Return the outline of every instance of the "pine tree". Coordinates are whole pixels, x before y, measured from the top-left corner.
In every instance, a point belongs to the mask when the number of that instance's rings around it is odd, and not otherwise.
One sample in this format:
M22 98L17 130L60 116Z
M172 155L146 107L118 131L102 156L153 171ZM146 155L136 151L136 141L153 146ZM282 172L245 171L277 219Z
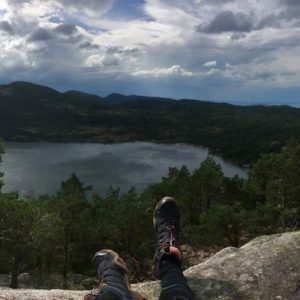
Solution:
M2 142L0 138L0 167L1 167L2 158L2 154L4 154L4 147ZM3 180L2 179L4 174L5 173L1 172L1 168L0 171L0 194L2 189L2 188L4 184Z
M66 181L61 182L61 187L55 199L52 204L55 212L58 218L58 240L59 252L62 257L62 272L64 280L63 285L64 289L68 287L68 277L67 279L72 257L75 251L76 245L81 243L85 235L84 231L88 229L83 226L85 218L87 218L86 214L88 205L87 202L87 192L91 190L91 186L85 186L74 173Z

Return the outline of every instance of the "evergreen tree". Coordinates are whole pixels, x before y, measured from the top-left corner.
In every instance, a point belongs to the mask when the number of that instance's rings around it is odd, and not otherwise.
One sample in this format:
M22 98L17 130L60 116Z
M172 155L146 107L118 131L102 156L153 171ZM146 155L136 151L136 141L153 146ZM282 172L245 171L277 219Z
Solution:
M25 201L19 200L17 194L12 193L10 194L0 194L0 209L1 213L0 224L0 238L2 246L6 253L4 256L7 267L11 274L11 288L18 288L18 276L24 265L32 249L32 229L33 225L36 221L36 217L37 215L35 207L31 201Z
M245 231L247 229L249 217L248 212L242 207L240 203L236 203L232 205L217 204L213 206L208 212L207 214L201 216L200 220L201 226L201 239L203 243L210 245L227 245L236 247L240 246L242 235Z
M237 176L232 178L224 177L222 184L222 194L220 198L219 203L215 203L208 212L200 217L201 237L203 243L210 244L215 244L228 245L236 247L240 246L242 239L247 235L251 217L251 210L253 207L251 196L247 186L247 181Z
M68 278L67 278L70 266L72 262L80 259L80 253L75 253L76 246L83 242L85 240L86 234L85 230L89 229L84 227L85 219L88 218L87 213L87 209L88 205L87 200L87 192L91 190L91 186L85 186L74 173L67 180L62 182L60 190L52 203L54 211L58 218L57 228L59 229L57 242L58 246L58 251L62 258L62 272L64 281L63 284L64 289L68 287ZM76 258L75 255L79 255Z
M300 219L299 218L300 209L299 205L300 197L300 145L294 140L290 140L288 144L284 147L280 153L266 155L255 163L249 175L249 179L252 187L258 197L258 205L259 209L265 212L270 212L273 218L273 227L284 231L289 229L298 228ZM274 218L274 213L277 213L277 217ZM271 209L263 209L263 207L268 207ZM280 225L278 224L278 220L280 220Z
M28 264L30 264L35 271L34 274L37 278L37 283L42 285L45 279L49 281L50 274L58 273L59 271L58 267L59 263L56 256L57 250L57 242L59 239L59 235L61 231L60 224L60 220L58 216L52 208L51 202L54 198L46 196L31 200L35 207L35 221L32 226L31 231L31 252L28 258ZM51 282L49 282L50 286Z
M0 138L0 168L1 166L2 158L2 154L4 154L4 147L2 142ZM2 179L2 178L4 174L5 173L1 172L1 167L0 169L0 194L2 189L2 188L4 184L3 180Z
M215 162L213 158L209 157L202 162L200 167L193 172L192 179L192 189L194 197L196 197L193 202L194 211L197 215L195 215L194 220L199 219L199 214L202 213L207 213L211 207L213 205L219 202L221 197L221 190L223 179L223 174L221 166Z

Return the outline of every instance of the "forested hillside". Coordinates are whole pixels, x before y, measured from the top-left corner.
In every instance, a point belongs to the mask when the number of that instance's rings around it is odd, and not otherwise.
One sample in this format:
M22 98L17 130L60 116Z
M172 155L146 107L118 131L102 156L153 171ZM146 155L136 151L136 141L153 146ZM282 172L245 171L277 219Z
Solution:
M151 141L163 143L188 143L208 147L211 151L240 164L248 164L258 158L261 154L279 150L291 136L299 140L300 136L300 109L284 106L238 106L229 104L190 100L177 100L113 94L105 98L73 91L64 93L60 93L50 88L22 82L17 82L9 85L0 85L0 135L4 140L13 141L91 142L99 142L112 143L130 141Z

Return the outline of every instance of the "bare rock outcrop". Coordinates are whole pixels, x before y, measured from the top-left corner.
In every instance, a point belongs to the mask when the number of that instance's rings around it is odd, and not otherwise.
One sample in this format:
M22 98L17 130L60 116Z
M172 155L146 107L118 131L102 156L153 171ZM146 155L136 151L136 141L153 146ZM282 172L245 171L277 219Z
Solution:
M192 267L185 271L185 275L197 299L217 299L274 300L284 299L293 300L300 299L300 231L292 232L259 237L240 248L229 247L222 250L204 262ZM52 300L56 299L81 300L86 293L85 291L39 290L13 290L5 288L0 289L0 299L11 299L35 300L39 299ZM158 299L160 290L159 282L155 281L153 282L147 282L133 285L133 289L139 291L150 300Z
M225 248L203 263L188 269L185 273L189 280L189 284L193 289L199 299L264 299L268 300L275 299L300 299L300 231L259 237L240 248Z

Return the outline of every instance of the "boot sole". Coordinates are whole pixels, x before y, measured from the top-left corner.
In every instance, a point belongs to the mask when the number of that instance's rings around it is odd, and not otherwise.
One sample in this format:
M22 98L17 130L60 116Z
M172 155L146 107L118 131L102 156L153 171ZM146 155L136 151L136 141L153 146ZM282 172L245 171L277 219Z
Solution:
M153 218L153 224L155 231L157 231L156 222L156 212L165 204L169 202L171 202L175 204L176 205L175 199L171 197L167 196L165 197L164 197L158 202L154 211Z
M97 257L102 256L104 257L108 255L111 257L112 263L113 263L128 273L128 269L125 263L121 257L115 251L108 249L103 249L99 251L94 255L92 262Z
M125 263L121 257L115 251L108 249L103 249L99 251L94 255L93 260L93 262L95 258L99 256L103 256L103 257L108 255L111 257L112 261L112 263L123 269L127 274L125 276L125 283L129 291L132 296L133 300L147 300L142 295L137 292L133 291L131 288L128 277L128 269ZM100 287L102 283L101 281L100 285Z

